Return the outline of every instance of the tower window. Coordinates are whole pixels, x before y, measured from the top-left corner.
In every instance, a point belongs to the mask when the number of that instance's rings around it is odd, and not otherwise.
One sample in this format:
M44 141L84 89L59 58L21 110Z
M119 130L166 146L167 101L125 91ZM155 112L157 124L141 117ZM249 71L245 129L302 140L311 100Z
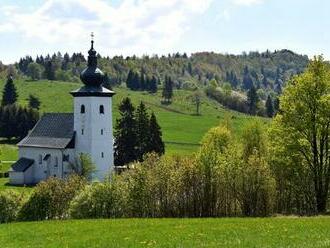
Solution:
M99 110L100 114L104 114L104 106L102 105L100 105Z
M101 135L103 135L103 129L101 129Z
M83 105L81 105L81 111L80 111L83 115L85 112L85 106Z
M84 135L84 129L81 129L81 134Z
M104 158L104 154L105 153L101 152L101 157Z

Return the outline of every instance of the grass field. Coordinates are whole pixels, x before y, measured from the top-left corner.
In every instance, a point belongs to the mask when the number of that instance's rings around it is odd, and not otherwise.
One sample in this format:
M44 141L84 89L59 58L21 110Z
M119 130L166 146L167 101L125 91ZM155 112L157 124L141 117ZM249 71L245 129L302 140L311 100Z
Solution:
M211 219L127 219L105 220L80 220L35 222L6 224L0 225L0 241L1 247L118 247L216 247L314 247L330 247L330 217L290 218L285 218L233 218Z
M202 101L201 112L201 116L194 115L195 111L195 107L189 99L191 92L183 90L175 91L172 105L165 106L160 104L161 96L161 91L154 95L143 92L135 92L129 91L124 88L115 88L116 94L113 98L114 102L114 117L118 118L118 105L124 97L129 96L136 105L141 101L145 102L149 109L155 112L163 132L163 137L166 144L166 150L167 154L177 153L184 154L190 153L197 150L199 142L207 130L216 125L227 115L231 115L234 129L239 132L242 126L248 121L254 118L250 116L227 110L216 102L204 97ZM35 82L25 81L17 81L16 79L15 83L18 90L20 104L26 105L30 94L37 96L41 101L41 113L48 112L72 112L73 108L73 99L69 92L80 87L82 84L63 82L39 81ZM4 81L0 81L0 88L3 87ZM268 120L264 119L265 123Z

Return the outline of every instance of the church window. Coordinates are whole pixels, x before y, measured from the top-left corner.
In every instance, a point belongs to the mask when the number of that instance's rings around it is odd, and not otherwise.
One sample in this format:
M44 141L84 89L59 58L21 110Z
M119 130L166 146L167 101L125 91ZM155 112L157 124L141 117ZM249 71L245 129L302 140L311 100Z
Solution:
M100 105L99 110L100 114L104 114L104 106L102 105Z
M81 134L84 135L84 129L81 129Z
M83 105L81 105L81 111L80 111L83 115L85 112L85 106Z
M40 153L39 158L39 164L42 164L42 155Z
M103 131L104 132L102 128L101 130L101 135L103 135Z
M104 154L105 153L101 152L101 157L104 158Z
M58 165L58 157L55 157L55 167L59 166Z

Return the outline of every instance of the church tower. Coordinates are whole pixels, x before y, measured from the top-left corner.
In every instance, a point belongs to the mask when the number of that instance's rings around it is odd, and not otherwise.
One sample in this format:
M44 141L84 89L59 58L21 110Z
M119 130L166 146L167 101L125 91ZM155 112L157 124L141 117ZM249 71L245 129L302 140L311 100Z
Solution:
M115 93L103 87L102 86L104 75L102 71L97 67L97 58L92 34L91 47L88 53L88 67L81 72L80 79L85 85L81 88L71 92L71 94L74 98L74 120L75 142L75 154L77 158L82 153L90 155L92 161L96 166L96 172L92 179L103 180L112 168L114 163L112 119L112 97Z

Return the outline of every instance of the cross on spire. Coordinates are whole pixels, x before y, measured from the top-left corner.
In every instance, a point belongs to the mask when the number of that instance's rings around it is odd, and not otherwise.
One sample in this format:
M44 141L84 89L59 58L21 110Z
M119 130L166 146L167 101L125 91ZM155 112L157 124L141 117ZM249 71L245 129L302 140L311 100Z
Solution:
M91 49L93 49L94 39L94 34L95 33L91 32Z

